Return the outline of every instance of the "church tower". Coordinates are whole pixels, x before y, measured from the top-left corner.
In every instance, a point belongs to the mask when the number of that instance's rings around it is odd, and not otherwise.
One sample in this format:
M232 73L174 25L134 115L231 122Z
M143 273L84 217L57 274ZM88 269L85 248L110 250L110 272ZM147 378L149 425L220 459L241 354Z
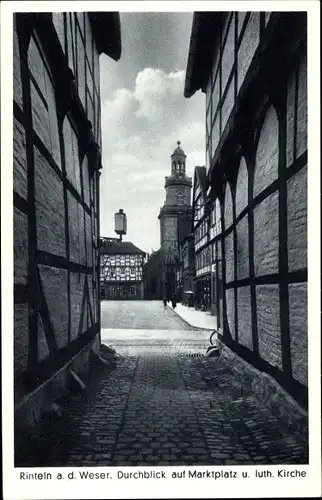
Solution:
M191 197L192 179L186 175L186 155L180 146L179 140L176 148L171 156L171 175L165 178L165 183L166 197L165 202L159 213L160 226L161 248L167 252L171 249L174 253L178 253L181 240L191 232L192 209L191 204Z

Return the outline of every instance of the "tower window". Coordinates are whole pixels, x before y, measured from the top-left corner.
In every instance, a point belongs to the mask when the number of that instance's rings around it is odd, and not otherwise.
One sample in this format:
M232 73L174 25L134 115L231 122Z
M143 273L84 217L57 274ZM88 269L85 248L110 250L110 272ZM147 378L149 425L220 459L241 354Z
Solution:
M177 205L183 205L184 203L184 196L182 192L180 191L178 191L177 194Z

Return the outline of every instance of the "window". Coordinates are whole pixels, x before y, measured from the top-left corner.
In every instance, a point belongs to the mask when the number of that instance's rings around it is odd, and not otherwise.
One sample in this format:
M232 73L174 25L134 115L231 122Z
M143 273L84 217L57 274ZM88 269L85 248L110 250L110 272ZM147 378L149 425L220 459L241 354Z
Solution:
M131 275L135 275L136 269L135 267L131 267L130 269L130 273Z
M184 203L184 196L182 191L177 191L177 205L183 205Z
M216 244L215 242L212 246L212 262L214 263L216 260Z
M111 296L115 296L115 287L111 286L110 289L110 294Z

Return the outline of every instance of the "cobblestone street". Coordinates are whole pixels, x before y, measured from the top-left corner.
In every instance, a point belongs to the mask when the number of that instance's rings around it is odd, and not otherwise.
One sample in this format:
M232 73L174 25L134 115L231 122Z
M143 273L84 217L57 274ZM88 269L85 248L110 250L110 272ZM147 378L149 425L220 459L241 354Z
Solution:
M101 301L101 325L102 329L106 328L119 329L142 329L175 330L193 330L193 327L191 327L180 318L168 307L165 310L162 302L154 301ZM122 335L127 335L124 331Z
M209 341L209 332L194 329L185 323L171 310L156 302L102 302L103 341L114 347L121 356L115 370L101 378L99 384L91 388L84 399L75 401L65 416L67 426L63 456L54 461L56 465L80 466L101 465L170 465L276 464L307 463L307 447L301 436L293 434L252 395L244 396L242 388L230 369L221 358L191 357L191 354L204 354Z

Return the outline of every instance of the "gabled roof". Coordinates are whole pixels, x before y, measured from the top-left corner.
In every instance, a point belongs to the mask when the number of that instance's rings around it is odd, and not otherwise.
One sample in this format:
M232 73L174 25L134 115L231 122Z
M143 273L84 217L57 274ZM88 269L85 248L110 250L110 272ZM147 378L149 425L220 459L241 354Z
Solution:
M222 17L223 12L195 12L193 16L193 20L191 33L189 50L186 73L184 93L184 97L190 97L199 89L205 90L210 70L218 32Z
M120 16L118 12L90 12L88 13L92 27L94 37L99 53L105 53L113 59L117 61L121 58L121 33Z
M206 167L204 166L196 166L194 170L194 191L197 184L200 186L202 196L205 202L207 198L207 180Z
M115 241L111 238L101 239L100 252L102 254L135 254L146 255L146 253L137 247L131 242L121 241Z

